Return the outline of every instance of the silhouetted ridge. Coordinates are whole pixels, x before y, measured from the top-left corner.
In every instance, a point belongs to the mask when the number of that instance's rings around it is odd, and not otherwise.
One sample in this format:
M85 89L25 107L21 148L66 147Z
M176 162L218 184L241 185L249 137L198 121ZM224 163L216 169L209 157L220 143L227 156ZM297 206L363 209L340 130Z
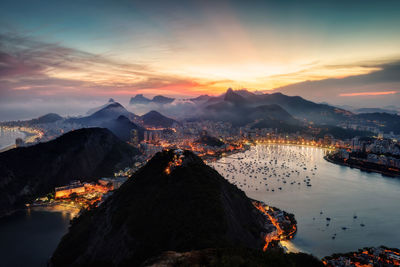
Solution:
M136 96L131 98L130 100L130 104L146 104L150 102L151 102L151 100L143 96L143 94L137 94Z
M96 180L100 177L111 175L117 170L123 167L130 166L134 161L134 156L140 153L135 149L120 140L107 129L99 128L87 128L69 132L54 140L28 147L23 147L10 150L0 154L0 215L19 207L37 197L48 193L54 190L54 187L68 184L71 180L91 181Z
M36 119L33 119L29 121L28 122L32 124L52 123L63 119L64 118L55 113L49 113L47 114L42 116Z
M176 124L176 121L170 118L166 117L158 112L153 110L147 113L140 117L142 120L144 125L150 127L166 127L164 128L171 127L175 122Z
M230 88L229 88L225 94L224 99L224 101L226 101L234 103L243 103L245 102L245 98L242 96L236 93Z
M182 152L170 150L158 153L102 205L98 208L84 214L73 222L69 232L62 240L52 257L51 262L54 266L88 266L97 264L111 266L138 266L147 259L159 255L165 251L189 251L197 249L229 247L247 247L261 249L263 245L263 236L265 219L241 190L228 182L212 168L204 164L200 158L188 151Z
M105 121L116 119L120 116L122 115L131 119L137 117L136 115L130 112L123 107L120 103L116 102L109 102L111 103L107 105L89 116L78 118L72 118L68 119L68 121L81 124L87 126L98 126L102 123L107 122Z
M154 96L152 100L153 102L161 104L167 104L171 103L176 99L167 97L160 95L156 95L158 96Z

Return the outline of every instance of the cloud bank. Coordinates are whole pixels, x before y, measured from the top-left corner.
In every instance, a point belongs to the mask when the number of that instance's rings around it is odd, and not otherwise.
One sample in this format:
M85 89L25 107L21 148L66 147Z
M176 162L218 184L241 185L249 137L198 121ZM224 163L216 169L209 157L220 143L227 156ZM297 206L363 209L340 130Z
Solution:
M400 106L400 61L373 65L368 67L376 68L377 70L367 74L357 75L341 78L324 79L316 81L306 81L285 86L274 89L275 91L290 95L298 95L310 100L320 102L325 102L342 105L353 105L357 107L382 107L388 105L393 105Z

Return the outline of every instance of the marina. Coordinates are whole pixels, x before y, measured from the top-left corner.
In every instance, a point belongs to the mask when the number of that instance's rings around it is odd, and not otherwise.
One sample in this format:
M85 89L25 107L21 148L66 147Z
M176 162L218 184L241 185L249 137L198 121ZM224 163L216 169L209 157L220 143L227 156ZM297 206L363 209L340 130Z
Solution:
M310 253L320 258L336 253L343 253L365 247L379 246L400 247L400 234L397 229L400 222L398 214L400 199L400 180L386 177L376 173L369 173L328 162L323 158L328 150L316 147L275 144L258 144L243 152L230 155L209 163L228 180L239 187L251 198L293 214L297 223L296 228L286 241L281 239L280 244L289 251L296 252L300 251ZM76 215L77 210L71 212L70 207L59 205L46 207L36 207L22 210L0 220L0 232L3 237L0 244L5 262L14 262L17 254L23 251L25 256L17 258L21 265L34 262L33 266L42 266L54 250L61 237L66 233L70 220ZM33 246L39 241L41 246ZM23 248L20 240L24 240ZM271 241L277 238L271 236Z
M352 251L368 246L377 246L400 247L400 234L397 229L400 222L398 214L400 199L399 193L400 187L400 180L386 177L376 173L369 173L328 162L323 158L328 150L316 147L270 144L258 144L247 151L230 157L223 158L210 164L228 180L243 190L249 197L294 214L297 221L297 232L293 240L284 242L285 247L291 247L292 252L298 250L310 253L320 258L333 253Z

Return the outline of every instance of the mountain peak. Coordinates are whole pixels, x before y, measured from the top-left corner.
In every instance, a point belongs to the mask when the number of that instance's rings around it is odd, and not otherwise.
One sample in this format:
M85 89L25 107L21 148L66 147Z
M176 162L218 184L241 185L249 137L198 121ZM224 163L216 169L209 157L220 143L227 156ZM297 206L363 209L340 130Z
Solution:
M109 104L105 107L103 109L118 108L123 108L125 109L120 103L116 102L109 102L112 104Z
M55 113L49 113L47 114L46 114L37 118L38 119L32 119L31 122L33 124L50 123L56 122L56 121L64 119L61 116Z
M157 111L153 110L150 111L143 116L147 115L150 115L163 116L162 114Z
M150 102L151 102L151 100L143 96L143 94L138 94L136 95L130 99L130 104L146 104Z
M230 88L229 88L225 94L224 101L226 101L234 103L241 103L245 101L245 98L238 94Z
M156 95L158 96L154 96L152 100L154 102L162 104L167 104L171 103L176 99L167 97L160 95Z
M172 126L176 121L163 115L160 113L154 110L151 111L141 116L141 118L143 122L144 125L150 127L162 127L167 128Z

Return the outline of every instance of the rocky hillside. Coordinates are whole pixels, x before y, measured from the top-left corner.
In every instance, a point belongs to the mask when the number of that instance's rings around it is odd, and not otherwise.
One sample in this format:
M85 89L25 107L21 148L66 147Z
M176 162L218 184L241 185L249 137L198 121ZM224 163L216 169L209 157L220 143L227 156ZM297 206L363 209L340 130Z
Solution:
M219 139L215 137L207 135L204 135L199 138L199 139L194 142L197 143L204 145L215 147L220 147L224 145L225 143Z
M219 174L191 152L187 151L172 150L158 153L104 203L98 208L85 213L72 222L69 233L65 235L51 258L51 266L139 266L149 259L156 257L166 251L184 252L201 249L212 248L244 247L262 250L264 243L263 238L268 231L265 217L255 208L243 192L228 182Z
M134 130L138 130L139 140L143 140L143 137L145 129L144 128L137 125L130 120L126 117L122 115L117 118L117 119L104 122L100 126L108 129L109 130L119 138L123 141L130 141L131 137L131 131Z
M46 143L42 143L32 146L13 149L0 154L0 216L7 213L40 195L50 192L57 186L65 185L72 180L91 181L103 176L111 175L118 168L127 166L133 163L133 159L139 152L120 140L107 129L97 128L88 128L70 132L56 139Z
M176 121L170 118L166 117L158 112L153 110L141 116L140 118L143 122L143 126L144 125L148 127L162 127L166 128L171 127L174 123L178 123Z
M224 248L220 249L208 249L185 252L180 252L168 251L155 258L147 260L142 266L162 267L191 266L201 266L224 267L240 266L265 267L323 267L324 265L320 260L310 255L302 253L293 253L285 254L281 249L276 249L265 252L258 250L243 248Z

